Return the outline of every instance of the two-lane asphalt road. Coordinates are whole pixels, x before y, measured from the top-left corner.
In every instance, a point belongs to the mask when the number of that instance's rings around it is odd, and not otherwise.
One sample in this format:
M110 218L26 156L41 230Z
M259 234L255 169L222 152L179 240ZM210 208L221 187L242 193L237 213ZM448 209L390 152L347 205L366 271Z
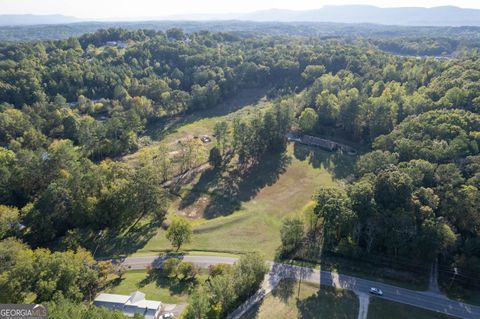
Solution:
M351 290L357 293L369 293L369 288L374 287L381 289L384 294L381 298L430 310L466 319L476 319L480 318L480 307L463 303L449 299L443 295L430 292L417 291L403 288L383 283L335 273L309 268L290 265L279 263L271 263L270 278L278 283L278 277L283 278L300 279L304 281ZM169 257L147 256L142 257L130 257L120 261L123 265L131 269L143 269L149 266L156 268L160 268L164 260ZM194 263L202 267L207 267L210 265L226 263L227 264L232 264L236 262L238 258L221 256L196 256L186 255L179 257L186 261Z
M349 290L359 293L369 293L369 289L372 287L380 288L383 292L383 296L378 297L396 302L410 305L462 318L472 319L476 319L480 318L480 307L463 303L449 299L444 295L427 292L411 290L383 283L335 273L290 265L280 264L274 264L272 271L280 274L284 278L300 279L304 281L312 282Z
M161 268L161 264L169 257L161 256L145 256L143 257L129 257L124 260L121 260L122 265L130 269L144 269L150 266L154 268ZM203 256L186 255L177 257L181 259L195 264L201 267L207 267L211 265L220 264L231 264L235 263L239 259L234 257L216 256Z

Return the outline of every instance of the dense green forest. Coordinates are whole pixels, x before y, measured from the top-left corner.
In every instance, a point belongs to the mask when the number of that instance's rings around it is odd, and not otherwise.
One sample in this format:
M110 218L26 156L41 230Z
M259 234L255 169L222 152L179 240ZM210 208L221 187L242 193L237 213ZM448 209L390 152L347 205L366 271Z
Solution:
M146 30L165 31L175 28L181 28L188 34L206 30L212 32L226 32L245 38L261 35L314 37L327 40L334 38L338 40L375 47L385 51L403 55L430 56L450 56L463 55L467 52L474 51L478 49L480 39L478 35L480 28L472 26L456 27L425 27L392 26L369 24L353 24L310 22L257 22L251 21L247 23L240 21L146 21L142 22L84 22L55 25L0 26L0 41L9 41L13 42L24 41L52 40L67 39L71 37L78 37L88 32L92 33L102 29L119 28L130 30Z
M92 240L104 232L114 234L129 230L148 217L160 225L166 217L169 195L163 184L176 175L187 171L205 160L197 158L198 143L185 143L174 160L161 148L158 156L143 156L134 167L119 159L150 143L149 127L214 107L246 88L266 87L272 103L270 108L230 124L218 123L215 128L217 147L210 152L210 164L219 166L235 157L245 170L259 162L265 154L285 151L287 142L286 133L292 130L319 136L336 136L369 150L358 158L354 173L344 189L320 188L315 196L316 206L304 236L321 241L328 249L352 257L379 255L428 265L439 255L444 269L460 269L458 279L467 284L478 284L475 274L480 272L480 61L474 51L453 59L402 57L383 52L376 48L414 55L439 55L452 53L467 41L447 37L388 39L354 41L348 39L200 31L189 33L175 27L166 31L110 29L61 40L0 43L0 240L0 250L6 258L0 258L0 301L20 302L33 292L39 302L68 299L75 302L90 298L102 288L104 278L114 271L108 268L101 271L91 255L96 249ZM283 236L286 256L299 248L298 240ZM299 230L298 221L290 220L285 227ZM239 295L244 298L254 289L248 287ZM67 258L72 269L60 267ZM66 303L56 311L69 312ZM62 270L44 273L46 268Z

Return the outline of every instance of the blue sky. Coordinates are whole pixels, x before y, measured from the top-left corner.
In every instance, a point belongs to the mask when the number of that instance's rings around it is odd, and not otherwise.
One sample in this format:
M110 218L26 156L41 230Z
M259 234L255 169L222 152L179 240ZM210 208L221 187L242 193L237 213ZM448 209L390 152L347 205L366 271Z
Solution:
M0 0L0 14L61 14L85 18L112 18L127 17L131 18L148 17L157 17L186 14L223 13L252 12L251 11L275 8L300 10L320 8L324 5L335 4L368 4L383 7L415 6L426 7L445 5L453 5L466 8L480 8L480 0L349 0L241 0L237 1L225 0Z

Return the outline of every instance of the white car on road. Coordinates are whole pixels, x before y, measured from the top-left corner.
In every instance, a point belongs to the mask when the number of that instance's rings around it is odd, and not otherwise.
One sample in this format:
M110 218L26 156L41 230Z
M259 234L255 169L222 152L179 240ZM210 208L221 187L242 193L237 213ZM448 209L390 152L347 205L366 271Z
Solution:
M383 295L383 291L378 288L373 287L371 288L370 288L369 292L372 294L376 295L381 296Z
M160 316L160 319L173 319L174 317L173 313L169 312L165 313Z

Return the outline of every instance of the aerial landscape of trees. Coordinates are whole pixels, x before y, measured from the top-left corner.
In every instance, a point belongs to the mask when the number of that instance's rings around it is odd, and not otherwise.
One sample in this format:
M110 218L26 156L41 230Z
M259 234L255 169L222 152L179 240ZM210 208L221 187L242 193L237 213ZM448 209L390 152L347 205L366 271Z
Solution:
M51 302L58 313L73 313L71 304L93 299L115 270L94 259L98 236L123 236L150 222L165 228L172 247L178 251L192 240L192 227L183 217L167 220L172 195L165 184L208 163L220 176L229 174L228 165L235 165L243 174L259 166L267 155L286 153L289 132L339 139L360 147L353 173L344 180L344 188L318 185L309 219L295 217L284 219L280 233L279 258L291 258L313 241L325 250L355 259L378 255L395 260L412 260L428 267L437 257L445 269L458 269L457 281L466 286L479 283L472 280L480 269L480 61L475 54L446 59L395 56L381 51L365 42L311 37L201 31L189 33L177 28L166 31L109 29L60 40L0 43L0 303L23 302L33 296L35 302ZM222 269L193 291L185 318L222 318L257 290L267 270L263 259L255 253L241 258L236 265ZM153 142L167 124L227 103L244 89L267 88L268 107L248 111L245 116L217 122L213 128L214 145L209 148L196 138L174 141L175 152ZM460 46L455 40L433 38L429 43L419 43L418 39L376 40L381 49L424 55L442 54L432 46ZM92 318L107 318L95 309L77 309ZM124 158L136 153L134 164ZM136 152L149 147L155 152Z

